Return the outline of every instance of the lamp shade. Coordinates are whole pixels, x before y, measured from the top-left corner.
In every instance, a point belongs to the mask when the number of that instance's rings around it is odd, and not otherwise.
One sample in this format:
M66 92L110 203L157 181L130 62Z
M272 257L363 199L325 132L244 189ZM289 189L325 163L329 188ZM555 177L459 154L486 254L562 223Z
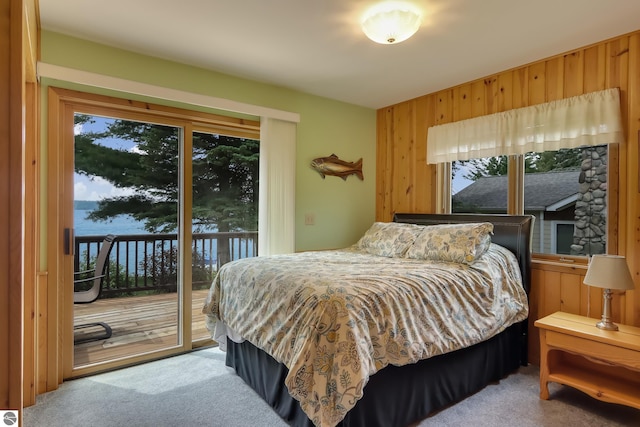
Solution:
M421 24L421 17L420 12L409 4L392 2L380 4L368 11L364 16L361 24L364 34L373 41L382 44L397 44L407 39L417 32Z
M587 273L584 279L584 284L601 288L610 289L629 290L634 288L634 283L624 256L610 255L593 255L588 267Z

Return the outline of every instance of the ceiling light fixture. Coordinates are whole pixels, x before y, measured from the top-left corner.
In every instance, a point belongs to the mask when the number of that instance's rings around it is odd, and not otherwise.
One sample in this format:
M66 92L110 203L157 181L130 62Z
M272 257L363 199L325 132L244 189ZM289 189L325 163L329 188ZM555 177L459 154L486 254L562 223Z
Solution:
M421 13L416 7L409 3L392 1L378 4L374 6L366 12L361 23L362 29L366 36L376 43L385 44L397 44L407 39L417 32L421 24Z

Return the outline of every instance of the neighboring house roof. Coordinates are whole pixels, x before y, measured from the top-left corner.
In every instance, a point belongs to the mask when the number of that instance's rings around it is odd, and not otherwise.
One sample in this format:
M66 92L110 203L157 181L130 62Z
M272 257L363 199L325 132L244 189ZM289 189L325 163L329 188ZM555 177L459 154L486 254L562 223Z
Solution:
M579 180L580 170L565 170L525 174L525 205L528 211L554 211L563 209L576 201L579 188ZM452 196L453 202L473 207L478 210L485 211L505 211L507 207L507 192L508 180L507 176L491 176L478 179L462 190Z

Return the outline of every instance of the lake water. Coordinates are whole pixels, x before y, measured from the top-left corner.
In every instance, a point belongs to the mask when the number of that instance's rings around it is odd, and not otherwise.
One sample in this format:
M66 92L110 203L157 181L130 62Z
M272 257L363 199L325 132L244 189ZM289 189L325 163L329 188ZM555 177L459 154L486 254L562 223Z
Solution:
M86 219L91 210L76 209L74 212L74 227L76 236L99 235L115 234L116 235L139 234L149 234L144 228L144 223L137 221L129 215L119 215L110 221L98 221L96 222Z

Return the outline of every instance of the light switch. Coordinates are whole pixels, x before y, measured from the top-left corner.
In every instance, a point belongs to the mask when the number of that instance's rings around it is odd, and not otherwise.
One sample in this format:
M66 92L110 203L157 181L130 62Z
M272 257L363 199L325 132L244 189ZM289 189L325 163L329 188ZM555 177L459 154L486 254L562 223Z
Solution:
M313 213L306 213L305 216L305 225L315 225L315 214Z

